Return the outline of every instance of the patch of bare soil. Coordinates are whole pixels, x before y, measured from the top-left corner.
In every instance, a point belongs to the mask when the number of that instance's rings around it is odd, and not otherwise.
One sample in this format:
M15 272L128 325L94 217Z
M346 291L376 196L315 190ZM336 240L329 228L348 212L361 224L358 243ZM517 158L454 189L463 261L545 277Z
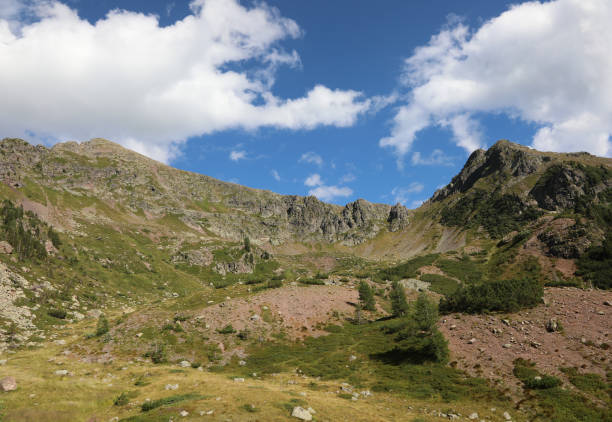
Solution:
M555 375L564 379L559 367L576 367L585 372L597 373L605 377L606 368L611 364L612 351L602 349L601 344L608 344L612 341L609 336L612 328L612 307L603 304L612 301L612 292L597 290L583 290L571 288L546 288L545 293L545 303L535 308L507 315L451 315L440 321L439 327L449 342L452 360L456 361L457 366L471 374L488 378L507 386L515 391L519 391L519 383L512 374L514 360L518 358L528 359L536 363L537 368L544 373ZM564 332L546 332L546 322L553 318L561 323Z
M356 289L342 286L289 286L282 288L268 290L258 295L247 298L232 299L206 308L196 314L195 318L203 320L213 330L221 329L230 323L237 331L248 329L252 332L265 332L282 330L291 338L295 339L310 336L317 336L325 333L319 327L332 319L335 310L339 316L353 314L355 308L350 304L358 301L358 293Z
M441 270L437 267L432 265L427 266L420 267L417 271L422 275L425 274L432 274L445 276L446 274Z

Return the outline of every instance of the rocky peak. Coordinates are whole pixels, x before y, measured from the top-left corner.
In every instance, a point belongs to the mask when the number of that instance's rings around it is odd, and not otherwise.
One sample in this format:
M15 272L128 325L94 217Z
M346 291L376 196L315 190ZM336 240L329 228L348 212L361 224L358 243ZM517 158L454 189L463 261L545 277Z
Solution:
M486 151L479 149L472 153L461 171L449 184L435 193L431 201L440 201L455 193L463 193L472 187L478 180L491 175L497 176L500 180L512 177L522 177L536 172L544 162L552 160L549 156L524 146L513 143L506 140L500 140Z

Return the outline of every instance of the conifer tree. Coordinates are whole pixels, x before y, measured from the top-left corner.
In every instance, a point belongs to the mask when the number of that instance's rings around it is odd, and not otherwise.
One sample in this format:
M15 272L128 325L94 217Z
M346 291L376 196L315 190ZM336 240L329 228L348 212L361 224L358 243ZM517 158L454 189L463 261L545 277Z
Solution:
M397 281L392 282L392 288L390 293L390 297L392 309L392 314L397 317L402 317L407 315L409 307L406 298L405 292L403 286Z
M358 288L359 294L359 300L361 305L363 309L370 311L376 311L375 303L376 304L374 296L372 289L367 282L361 281Z

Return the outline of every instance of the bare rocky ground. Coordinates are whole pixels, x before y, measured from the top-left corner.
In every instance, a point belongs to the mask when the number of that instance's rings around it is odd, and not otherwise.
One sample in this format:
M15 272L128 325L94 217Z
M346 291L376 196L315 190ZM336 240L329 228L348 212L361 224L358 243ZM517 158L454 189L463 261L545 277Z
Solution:
M604 376L612 363L612 351L604 346L611 343L610 334L612 330L612 307L603 303L612 303L612 291L584 290L572 288L547 288L544 295L545 303L535 308L507 315L449 315L440 321L439 327L449 342L451 357L457 366L471 374L491 379L516 392L520 388L518 380L512 375L513 361L518 358L531 360L541 372L565 379L559 367L577 367L582 372L597 373ZM547 332L546 323L552 319L558 320L563 328L561 332Z

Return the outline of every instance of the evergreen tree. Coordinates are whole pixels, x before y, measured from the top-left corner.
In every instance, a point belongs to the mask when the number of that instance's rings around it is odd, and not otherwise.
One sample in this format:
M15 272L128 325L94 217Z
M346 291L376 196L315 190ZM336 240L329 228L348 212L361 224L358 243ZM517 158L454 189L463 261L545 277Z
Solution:
M359 300L361 305L363 309L370 311L376 311L375 303L376 305L375 300L372 288L371 288L367 282L361 281L358 288L359 294Z
M109 332L109 325L108 321L104 315L103 314L99 317L96 330L96 336L101 336Z
M250 252L251 250L251 244L250 239L248 236L244 238L244 249L246 252Z
M390 297L392 309L393 316L398 317L402 317L407 315L409 307L406 298L405 292L403 286L397 281L392 282L392 288L390 293Z

